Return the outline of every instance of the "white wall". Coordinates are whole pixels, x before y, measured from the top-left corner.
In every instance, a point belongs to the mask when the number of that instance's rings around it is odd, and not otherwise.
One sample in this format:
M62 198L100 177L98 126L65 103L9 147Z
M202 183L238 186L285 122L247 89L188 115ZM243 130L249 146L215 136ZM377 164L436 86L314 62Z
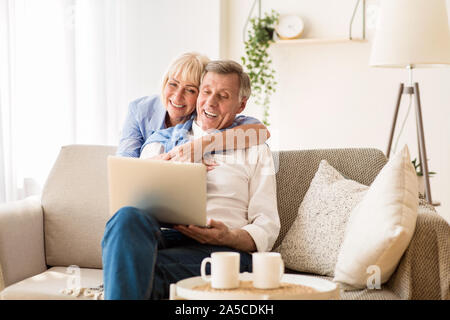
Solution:
M364 43L273 45L270 50L277 76L278 87L271 104L271 131L273 135L272 147L282 150L351 147L375 147L385 152L387 145L399 83L408 81L406 70L369 68L368 64L374 29L369 28L366 35L369 41ZM416 69L413 80L420 83L420 88L428 157L430 169L438 173L431 179L433 200L443 203L437 210L450 222L450 68ZM275 1L265 0L262 13L274 9L282 14L292 13L300 15L307 24L304 37L327 37L346 36L355 1L351 0L339 0L296 1L292 0ZM227 50L222 50L223 57L239 61L244 52L242 40L242 30L253 0L226 0L226 9L228 19L227 36L223 38ZM417 140L415 126L414 104L398 145L398 149L406 143L409 147L413 158L417 156ZM407 110L408 101L405 95L400 111L397 132ZM251 104L244 113L261 118L261 111ZM367 1L369 26L373 25L372 6L378 1ZM361 24L359 18L354 22L354 36L361 36Z
M180 54L189 51L196 51L207 55L212 59L218 59L220 50L218 37L220 30L220 0L195 0L195 2L180 0L121 0L121 4L117 28L121 38L119 52L121 80L119 88L123 92L120 104L121 111L120 122L121 127L130 101L139 97L159 93L162 77L171 61Z

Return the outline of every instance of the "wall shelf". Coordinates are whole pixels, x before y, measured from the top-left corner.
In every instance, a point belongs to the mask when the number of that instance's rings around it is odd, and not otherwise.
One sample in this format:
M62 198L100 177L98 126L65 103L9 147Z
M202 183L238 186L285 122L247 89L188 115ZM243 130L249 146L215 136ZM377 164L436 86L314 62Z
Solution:
M322 44L343 43L349 43L353 42L358 43L362 43L367 42L367 39L357 38L350 39L348 38L299 38L301 39L285 40L276 40L271 44L274 45L290 45L311 44Z
M356 2L350 22L349 27L349 33L348 37L336 38L304 38L289 40L281 40L277 39L276 32L274 34L274 44L314 44L338 43L359 42L366 42L365 18L366 14L366 0L356 0ZM362 38L354 38L352 35L352 29L355 16L360 3L362 3L362 8L361 12L362 18ZM250 10L248 17L243 29L243 41L246 42L246 33L248 24L251 16L257 4L258 4L258 15L261 20L261 0L254 0L253 4Z

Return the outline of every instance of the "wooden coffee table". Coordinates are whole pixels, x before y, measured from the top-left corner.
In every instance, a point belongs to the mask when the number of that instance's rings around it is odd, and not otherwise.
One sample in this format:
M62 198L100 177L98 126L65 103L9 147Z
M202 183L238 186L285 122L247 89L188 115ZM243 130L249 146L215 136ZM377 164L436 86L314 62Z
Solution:
M282 287L275 289L256 289L251 286L252 274L246 272L240 274L241 287L234 289L211 289L209 282L205 282L201 277L193 277L182 280L170 285L170 300L330 300L328 299L336 300L340 299L340 295L339 286L334 282L310 276L294 274L285 274L282 279Z

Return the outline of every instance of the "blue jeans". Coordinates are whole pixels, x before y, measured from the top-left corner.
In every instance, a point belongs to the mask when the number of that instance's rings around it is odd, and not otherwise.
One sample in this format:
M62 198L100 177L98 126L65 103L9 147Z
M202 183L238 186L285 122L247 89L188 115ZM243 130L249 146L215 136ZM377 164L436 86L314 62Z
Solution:
M102 241L102 250L104 289L104 299L168 299L170 284L186 278L200 275L200 266L203 259L216 251L234 251L240 253L240 272L251 271L251 255L228 247L202 244L173 229L161 229L159 224L149 212L145 212L133 207L123 207L108 221ZM207 264L206 272L210 273L210 264Z

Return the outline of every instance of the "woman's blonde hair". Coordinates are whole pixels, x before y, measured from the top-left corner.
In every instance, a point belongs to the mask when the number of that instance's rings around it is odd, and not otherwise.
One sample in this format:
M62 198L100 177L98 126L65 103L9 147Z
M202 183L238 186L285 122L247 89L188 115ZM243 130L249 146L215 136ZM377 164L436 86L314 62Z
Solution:
M165 74L163 78L161 91L162 101L166 100L165 99L164 94L164 89L170 77L176 76L178 81L186 81L191 82L199 88L204 68L210 60L207 56L195 52L191 52L183 54L174 60L170 65Z

